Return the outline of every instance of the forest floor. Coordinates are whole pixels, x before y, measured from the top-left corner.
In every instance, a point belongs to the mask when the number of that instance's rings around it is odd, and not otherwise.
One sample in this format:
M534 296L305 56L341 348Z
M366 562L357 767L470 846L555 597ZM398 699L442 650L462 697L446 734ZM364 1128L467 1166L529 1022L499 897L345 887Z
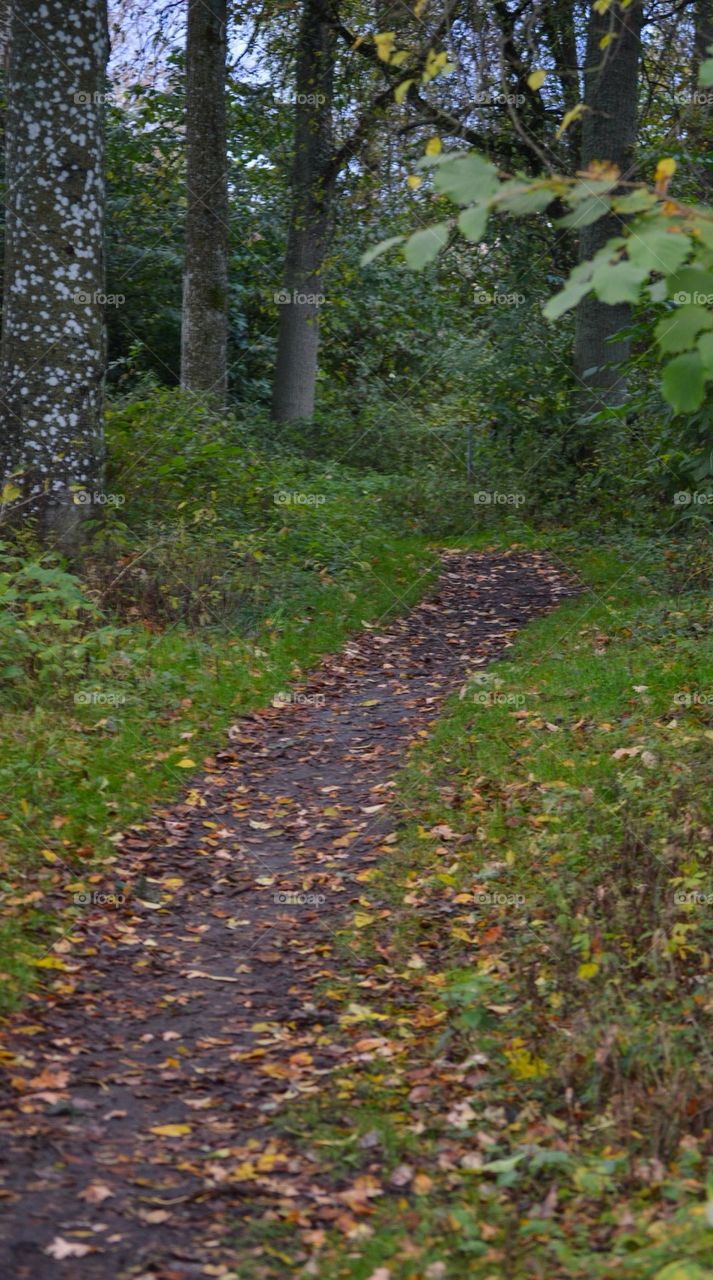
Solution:
M417 607L387 626L364 629L292 694L292 702L243 715L176 803L127 830L103 882L92 876L91 902L44 958L48 986L7 1017L2 1035L4 1156L0 1274L14 1280L187 1280L192 1277L269 1280L295 1275L362 1280L599 1280L704 1280L706 1092L710 1047L703 1024L712 912L705 905L705 858L710 854L711 608L701 594L663 596L647 573L653 557L588 552L583 583L546 552L443 552L441 578Z
M425 732L446 698L478 666L504 649L516 630L567 592L565 578L537 554L482 556L447 553L437 591L382 633L365 633L324 663L293 703L245 717L181 802L124 838L111 882L92 888L97 905L47 957L53 967L77 976L70 993L56 990L44 1011L12 1015L3 1038L3 1058L12 1068L4 1103L6 1172L1 1274L43 1280L63 1271L76 1277L228 1275L234 1251L236 1201L249 1217L254 1190L308 1209L316 1227L359 1208L360 1191L335 1193L314 1183L314 1166L272 1135L273 1116L285 1099L313 1094L348 1050L326 1031L336 1014L322 988L335 973L334 931L341 911L357 901L372 862L391 854L393 779L409 743ZM117 894L117 880L132 890Z

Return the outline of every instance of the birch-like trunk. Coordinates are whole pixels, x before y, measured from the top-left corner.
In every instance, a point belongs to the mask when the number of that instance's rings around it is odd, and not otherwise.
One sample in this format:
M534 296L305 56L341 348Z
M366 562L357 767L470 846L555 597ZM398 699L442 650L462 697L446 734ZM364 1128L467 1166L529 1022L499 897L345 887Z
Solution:
M292 203L283 287L276 297L280 307L278 345L273 392L273 416L277 423L311 419L314 411L318 366L319 314L323 296L323 271L335 178L332 147L332 104L336 37L332 23L325 22L322 7L313 0L304 0L297 55L295 102L295 144L291 183Z
M181 384L186 390L208 394L217 402L225 403L227 388L228 280L228 212L226 114L225 96L227 0L189 0L186 55L186 82L187 212L184 268L181 351Z
M40 537L69 551L76 549L83 520L101 491L103 462L102 420L105 359L104 314L104 217L103 120L108 42L106 0L13 0L9 66L7 75L6 224L0 406L0 438L5 476L16 471L27 513L36 515Z

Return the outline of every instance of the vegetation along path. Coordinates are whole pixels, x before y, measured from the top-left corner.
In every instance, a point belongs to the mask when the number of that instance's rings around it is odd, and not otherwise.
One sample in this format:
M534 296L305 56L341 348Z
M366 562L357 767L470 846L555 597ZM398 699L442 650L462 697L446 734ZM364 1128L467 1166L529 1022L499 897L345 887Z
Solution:
M505 649L516 630L572 592L572 584L539 555L445 553L439 584L417 608L381 632L366 631L323 664L298 696L242 720L181 801L127 834L120 848L120 889L107 883L66 945L52 953L60 972L45 1005L12 1016L2 1050L9 1077L3 1102L6 1165L0 1271L3 1277L158 1277L228 1275L240 1222L268 1200L310 1216L316 1230L329 1225L360 1191L322 1188L308 1157L294 1153L275 1129L274 1115L285 1102L323 1090L347 1050L331 1032L328 981L340 961L334 937L342 908L359 901L360 879L373 861L388 858L395 838L389 806L393 776L410 741L426 732L445 696L462 685L465 676Z

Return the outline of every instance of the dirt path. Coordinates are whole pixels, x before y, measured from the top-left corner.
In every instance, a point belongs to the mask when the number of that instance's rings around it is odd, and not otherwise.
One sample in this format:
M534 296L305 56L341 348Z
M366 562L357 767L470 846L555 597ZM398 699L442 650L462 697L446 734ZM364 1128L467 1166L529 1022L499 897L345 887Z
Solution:
M438 586L417 608L379 633L366 632L325 662L295 702L243 719L179 804L126 835L117 876L134 889L119 908L89 907L63 960L69 992L56 992L12 1018L1 1040L9 1078L2 1097L4 1175L0 1188L0 1275L4 1280L68 1278L72 1280L167 1279L229 1275L241 1216L250 1217L255 1195L299 1207L308 1202L315 1221L328 1225L337 1211L306 1168L272 1131L274 1113L286 1102L326 1087L343 1050L329 1034L330 1000L316 994L343 961L333 939L341 915L363 892L357 876L374 860L389 857L394 818L389 809L392 781L411 740L425 729L466 675L503 650L513 633L572 590L561 575L538 556L448 554Z

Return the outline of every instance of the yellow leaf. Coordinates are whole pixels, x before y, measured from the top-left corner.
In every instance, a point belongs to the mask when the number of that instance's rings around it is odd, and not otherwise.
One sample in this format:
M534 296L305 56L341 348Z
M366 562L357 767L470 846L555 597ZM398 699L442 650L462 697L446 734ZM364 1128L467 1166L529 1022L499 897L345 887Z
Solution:
M356 912L352 922L355 927L360 929L366 927L374 922L375 917L362 913Z
M191 1125L179 1123L151 1126L149 1131L158 1136L176 1137L183 1136L190 1133L192 1129Z
M600 39L599 44L600 49L606 49L613 40L615 36L611 33L607 33Z
M176 762L176 767L188 769L189 768L195 768L196 766L195 762L189 758L184 758Z
M534 91L538 90L544 83L547 77L547 72L542 69L537 69L530 74L527 78L528 86Z
M527 1048L521 1046L516 1042L514 1047L504 1053L509 1065L511 1073L516 1079L522 1080L544 1076L549 1073L548 1065L543 1059L533 1056Z
M16 486L9 482L7 482L4 486L0 495L0 504L4 505L9 503L21 496L21 490Z
M48 956L41 959L33 961L34 966L47 969L67 970L68 966L61 960L52 956Z
M676 159L669 157L659 161L656 168L655 178L656 184L661 183L672 177L676 170L677 166Z
M422 77L424 84L428 83L439 74L439 72L445 69L448 61L448 56L446 52L436 54L433 49L429 49L426 61L424 72Z
M389 62L395 43L395 32L391 31L375 35L374 39L378 56L381 60Z
M587 109L584 103L580 102L573 108L566 112L557 131L557 138L560 138L573 122L582 116Z
M599 971L599 965L594 962L588 962L580 965L578 969L578 978L587 979L594 977Z
M53 851L49 849L41 849L41 856L46 860L51 863L57 862L58 858L57 854Z
M412 190L416 190L422 185L423 179L420 177L414 175L410 175L407 179L407 183L408 187Z
M593 7L595 12L602 15L606 13L611 6L612 0L595 0Z
M442 144L440 138L436 136L429 139L425 148L425 154L428 156L435 156L440 154L442 150Z
M399 105L403 103L405 97L409 89L414 83L414 79L407 79L400 83L397 87L394 93L395 102Z

